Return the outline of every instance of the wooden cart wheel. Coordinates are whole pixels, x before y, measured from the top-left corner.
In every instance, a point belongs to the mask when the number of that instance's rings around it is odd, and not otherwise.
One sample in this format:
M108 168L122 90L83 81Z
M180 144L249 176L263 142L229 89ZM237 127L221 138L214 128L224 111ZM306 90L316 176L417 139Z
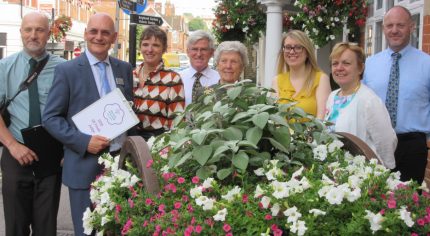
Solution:
M119 168L125 169L125 161L128 156L131 160L134 166L136 166L139 172L141 178L143 182L143 185L147 192L154 194L160 193L160 186L155 171L151 168L146 167L147 162L152 159L149 148L146 142L142 137L138 136L129 136L124 143L121 150L120 155Z
M344 143L344 147L343 148L348 151L353 155L361 155L365 156L367 160L376 159L379 161L377 162L381 164L375 153L366 143L356 136L352 134L344 132L336 132L336 134L340 136L340 140Z

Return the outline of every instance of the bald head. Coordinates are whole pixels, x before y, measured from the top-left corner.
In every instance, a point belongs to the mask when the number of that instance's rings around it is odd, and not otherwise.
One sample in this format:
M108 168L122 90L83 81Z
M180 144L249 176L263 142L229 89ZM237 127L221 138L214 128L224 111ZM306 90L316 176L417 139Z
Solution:
M22 42L25 50L30 56L36 58L41 56L44 54L46 45L49 38L50 33L50 29L48 17L42 13L36 12L32 12L27 14L23 17L20 30Z
M410 36L414 28L414 24L411 17L411 13L405 8L401 6L394 6L385 14L383 24L384 32L388 45L393 51L397 52L401 50L408 45L410 40Z
M90 53L98 59L100 60L104 60L107 58L109 49L111 48L111 44L115 42L117 35L115 31L114 23L112 19L108 14L104 13L97 13L92 15L89 20L84 35L85 40L87 43L87 47Z

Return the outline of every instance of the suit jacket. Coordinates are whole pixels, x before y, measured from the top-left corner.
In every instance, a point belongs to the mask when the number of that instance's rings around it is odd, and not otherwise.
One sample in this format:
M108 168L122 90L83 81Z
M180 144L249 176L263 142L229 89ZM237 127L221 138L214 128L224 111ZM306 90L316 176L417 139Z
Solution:
M76 127L71 118L77 113L96 101L100 98L96 83L86 54L83 54L79 57L61 64L55 68L54 77L54 81L49 93L42 120L44 126L50 134L56 138L64 144L63 182L66 186L77 189L88 189L95 178L101 171L101 167L98 163L98 155L94 155L87 152L87 149L91 136L80 132ZM117 87L120 88L127 100L132 101L132 66L128 63L111 57L109 58ZM124 82L118 85L118 81ZM117 78L122 78L122 80L117 80Z

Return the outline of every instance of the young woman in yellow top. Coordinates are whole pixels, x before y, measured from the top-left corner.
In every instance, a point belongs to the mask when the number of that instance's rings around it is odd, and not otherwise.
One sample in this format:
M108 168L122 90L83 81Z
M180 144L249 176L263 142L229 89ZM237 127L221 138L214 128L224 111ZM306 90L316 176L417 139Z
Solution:
M316 62L315 49L311 41L304 32L297 30L292 30L285 35L282 41L282 48L278 58L278 74L272 82L272 86L275 90L279 103L285 103L293 101L297 102L296 107L300 107L306 112L320 119L324 119L326 101L331 91L329 77L320 70Z

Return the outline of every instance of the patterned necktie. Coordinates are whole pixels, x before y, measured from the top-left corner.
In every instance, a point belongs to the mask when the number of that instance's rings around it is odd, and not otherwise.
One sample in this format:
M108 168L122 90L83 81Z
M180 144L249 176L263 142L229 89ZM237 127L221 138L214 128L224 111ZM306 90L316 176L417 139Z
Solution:
M29 127L30 127L41 124L41 115L39 98L37 80L33 80L31 84L30 84L28 88L29 100ZM31 75L34 71L38 63L35 59L31 58L29 61L30 67L28 75Z
M196 79L193 85L192 94L192 102L198 101L197 100L198 98L201 93L202 87L202 83L201 85L200 78L201 78L203 74L199 72L196 72L194 75L194 76Z
M96 64L98 68L100 73L101 87L101 96L103 96L109 93L111 90L106 72L106 66L107 66L105 62L103 61L101 61Z
M391 122L394 129L396 127L397 117L398 94L399 88L399 60L402 54L398 53L394 53L390 56L392 56L392 63L389 82L387 92L385 104L386 106L391 119Z

